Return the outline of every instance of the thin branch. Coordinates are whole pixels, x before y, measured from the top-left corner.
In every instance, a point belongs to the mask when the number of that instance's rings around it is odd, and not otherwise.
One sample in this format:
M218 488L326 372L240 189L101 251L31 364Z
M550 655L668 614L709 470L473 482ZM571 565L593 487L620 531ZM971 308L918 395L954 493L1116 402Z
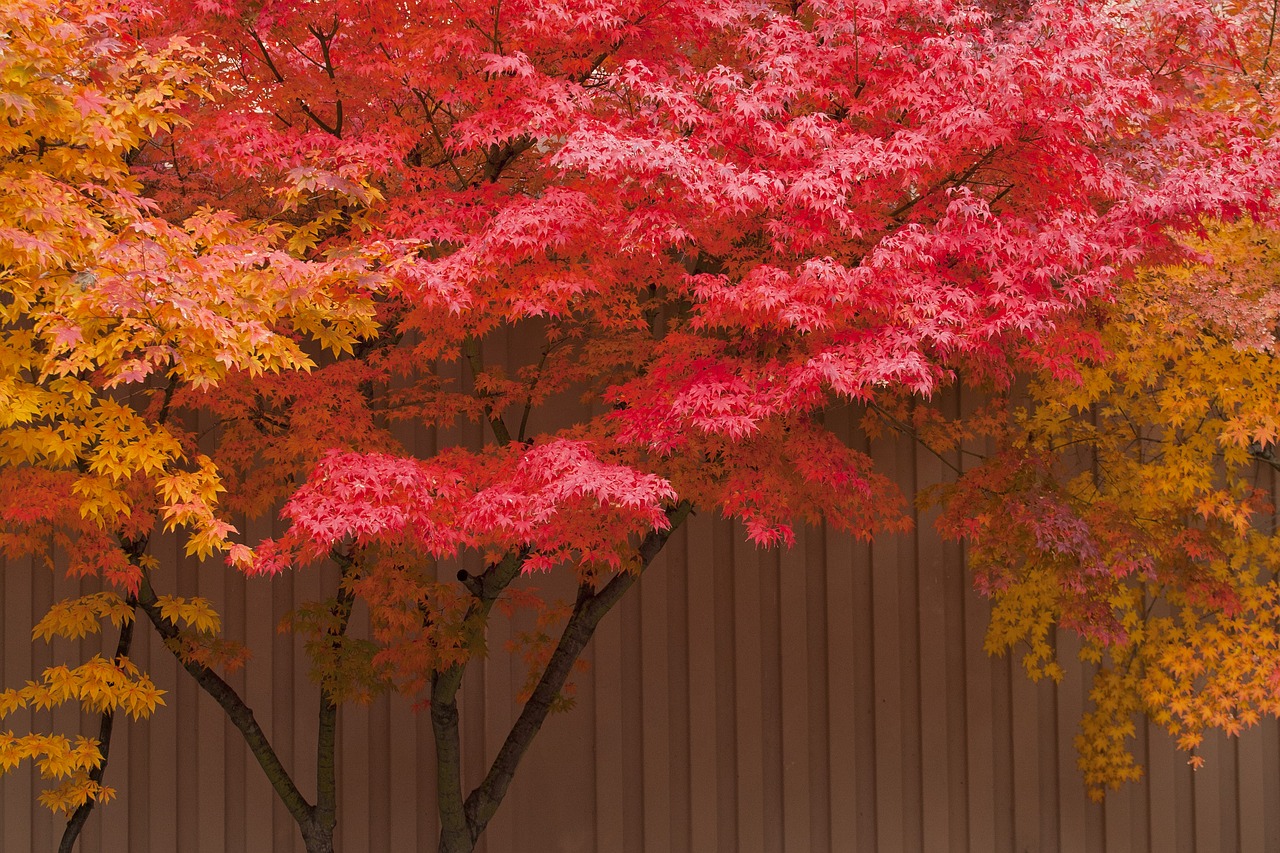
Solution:
M308 30L316 39L320 46L323 63L322 67L331 82L336 82L336 72L332 61L331 48L332 41L336 35L340 25L335 15L332 27L328 32L323 31L316 27L308 25ZM343 127L344 119L344 104L343 99L335 94L335 117L332 134L340 138Z
M511 442L511 436L506 424L488 401L488 395L481 392L480 397L484 402L484 412L499 445L505 446ZM480 342L477 338L468 336L463 343L463 352L470 366L474 382L478 381L485 371L485 367L480 346Z
M502 6L501 0L499 0L494 4L493 29L491 39L491 43L496 53L501 55L505 54L501 44L500 31L500 18Z
M310 56L294 41L286 34L281 33L280 39L290 46L298 55L311 65L320 70L324 70L322 62Z
M472 16L468 15L466 11L460 3L456 0L450 0L452 4L467 26L474 30L483 37L489 39L489 34L485 27L479 24Z
M114 710L106 710L101 715L98 741L101 758L100 763L88 774L92 782L100 784L104 777L110 753L114 719ZM58 848L59 853L71 853L78 838L95 804L95 799L89 798L72 814L67 823ZM135 621L131 618L122 622L118 641L113 659L117 664L129 655L134 634ZM137 605L137 599L131 596L126 601L133 612Z
M526 440L528 423L534 403L534 390L541 381L546 364L551 354L561 348L569 344L569 339L562 339L558 341L547 340L542 349L539 361L535 368L535 375L524 405L517 434L517 440L522 442Z
M1257 88L1260 92L1263 80L1270 70L1270 65L1277 29L1277 24L1280 17L1280 0L1274 0L1272 6L1265 53L1260 68L1260 77Z
M340 22L335 15L332 27L327 33L314 25L307 25L308 31L315 37L321 48L323 62L320 66L331 80L335 80L335 70L331 59L330 46L340 27Z
M339 99L337 104L335 124L331 125L324 120L316 113L311 108L300 96L295 101L304 114L323 131L337 138L341 138L341 127L343 119L342 103Z
M313 807L301 793L274 750L250 708L233 688L210 668L182 656L177 649L178 628L161 614L157 597L148 577L144 572L140 585L138 603L170 650L201 688L222 707L228 718L238 730L265 773L276 794L294 819L305 831L314 821Z
M534 403L534 390L541 379L552 346L549 342L543 349L538 363L535 369L535 377L525 401L521 416L517 433L517 441L525 442L528 423Z
M961 476L964 472L962 470L920 437L917 430L912 426L902 421L874 402L867 405L900 431L910 436L915 442L935 456L942 463L956 474Z
M248 29L249 34L257 45L263 57L265 64L279 84L283 84L285 80L271 56L269 51L264 42L259 36L256 31L252 29Z
M323 131L340 139L343 119L343 112L341 99L337 101L335 125L330 125L314 112L304 99L297 97L295 101L304 114ZM285 79L272 58L267 47L255 30L248 29L249 34L258 47L264 61L277 83L283 84Z
M442 152L443 162L448 164L458 182L455 188L460 191L466 188L468 182L461 172L454 159L448 145L442 136L435 122L435 113L442 110L442 105L430 97L427 93L416 87L410 86L410 90L417 99L424 110L431 134Z
M897 219L925 199L931 197L939 191L950 185L957 187L964 185L983 167L989 164L1000 149L1001 145L995 145L970 165L964 172L957 175L952 173L914 198L910 199L891 211L888 215L890 219Z

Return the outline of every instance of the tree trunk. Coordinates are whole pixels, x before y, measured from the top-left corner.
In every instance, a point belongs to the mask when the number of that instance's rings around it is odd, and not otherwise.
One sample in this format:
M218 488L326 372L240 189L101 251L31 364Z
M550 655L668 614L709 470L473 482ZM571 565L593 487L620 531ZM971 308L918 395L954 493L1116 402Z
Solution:
M334 853L333 830L324 828L316 824L300 827L307 853Z
M470 853L474 850L475 844L466 834L459 835L442 833L439 844L438 853Z

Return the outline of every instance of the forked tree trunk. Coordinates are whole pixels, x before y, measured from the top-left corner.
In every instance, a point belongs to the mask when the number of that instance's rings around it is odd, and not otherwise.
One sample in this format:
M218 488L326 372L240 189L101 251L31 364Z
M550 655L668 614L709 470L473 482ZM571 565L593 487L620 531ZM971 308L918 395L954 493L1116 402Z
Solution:
M652 531L639 545L640 571L621 571L597 591L588 582L581 585L572 612L542 676L508 734L482 783L462 802L460 783L461 759L459 747L456 693L461 681L461 670L457 668L438 677L433 687L432 721L437 743L438 809L442 827L437 853L472 853L476 842L503 801L520 762L545 721L581 655L604 616L613 608L659 553L670 536L692 513L692 504L683 502L667 512L670 525L665 531Z
M277 797L285 806L297 825L308 853L334 853L334 835L336 824L336 747L337 705L322 687L316 752L317 766L317 802L312 806L299 790L249 707L235 690L212 669L195 660L177 654L172 642L178 635L178 628L161 614L158 597L144 572L137 602L180 663L208 695L221 705L229 720L239 731L250 751L260 764ZM333 643L341 642L349 624L354 596L347 587L341 585L330 612L338 622L328 631ZM354 571L354 560L347 554L333 554L342 567L344 580Z
M301 833L307 853L334 853L333 829L325 829L317 825L312 827L301 827Z

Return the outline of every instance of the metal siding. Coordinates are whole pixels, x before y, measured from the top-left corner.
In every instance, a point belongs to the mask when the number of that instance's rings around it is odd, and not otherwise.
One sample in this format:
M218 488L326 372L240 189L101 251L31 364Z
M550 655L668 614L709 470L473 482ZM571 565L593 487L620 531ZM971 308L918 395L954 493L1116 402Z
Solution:
M1208 738L1202 750L1208 765L1194 774L1163 733L1141 724L1138 748L1148 776L1098 804L1087 801L1075 763L1073 738L1089 690L1086 669L1071 662L1077 643L1060 638L1068 675L1060 685L1028 683L1016 658L989 658L981 651L987 605L970 590L960 547L939 541L926 512L912 532L864 543L826 529L804 529L790 553L762 552L745 542L740 527L697 515L597 633L576 709L550 719L483 842L488 853L680 853L831 853L1169 851L1280 850L1280 729L1270 720L1237 740ZM95 813L83 837L82 853L302 850L296 830L232 727L178 667L147 625L140 625L134 654L168 693L168 704L149 722L119 721L108 777L120 799ZM337 578L331 567L267 580L247 580L183 559L171 540L159 540L156 551L171 566L163 591L214 598L229 635L246 639L256 656L229 681L239 688L305 792L314 788L314 743L318 699L298 639L274 631L279 618L299 603L328 594ZM432 850L436 831L430 724L402 698L341 711L341 853ZM30 627L54 599L74 594L77 584L28 561L13 561L0 574L3 685L18 685L48 664L114 644L114 633L73 644L30 643ZM476 663L461 696L467 783L475 784L518 711L513 699L525 673L501 648L514 629L498 624L490 637L490 657ZM0 835L4 850L53 850L62 824L33 802L41 784L27 766L0 779ZM873 453L882 470L909 492L947 475L947 464L898 438L865 442L847 409L828 415L828 424ZM5 728L76 723L74 713L12 715ZM561 596L573 594L566 578L535 578ZM447 440L478 443L478 433L456 431ZM367 614L360 608L352 627L367 631ZM255 537L273 531L269 522L254 522ZM435 438L423 434L414 442L427 451Z

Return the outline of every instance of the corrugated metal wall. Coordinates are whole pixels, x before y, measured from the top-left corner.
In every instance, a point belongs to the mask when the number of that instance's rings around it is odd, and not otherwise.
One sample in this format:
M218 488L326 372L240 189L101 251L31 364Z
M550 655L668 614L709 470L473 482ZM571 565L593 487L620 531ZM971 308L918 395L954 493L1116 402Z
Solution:
M1280 734L1273 720L1235 740L1210 738L1202 751L1207 766L1194 773L1164 735L1139 725L1138 749L1150 775L1098 805L1085 799L1071 746L1087 687L1084 671L1070 666L1061 685L1029 683L1012 662L983 655L986 605L968 589L962 551L934 535L929 517L921 517L914 533L865 544L809 528L790 552L759 552L729 525L700 516L676 536L630 596L605 620L589 650L593 668L578 680L578 707L548 721L484 840L486 853L636 853L926 851L1045 853L1052 851L1280 851ZM205 853L302 850L295 829L235 731L146 629L134 656L169 693L169 705L149 721L118 726L107 782L119 789L120 799L92 815L80 849L87 853ZM203 594L219 603L228 635L246 638L256 657L230 681L241 690L305 792L313 789L317 698L298 642L274 628L294 603L320 597L334 580L321 570L250 582L184 563L177 591ZM341 712L341 850L345 853L435 850L434 787L430 721L399 698ZM31 644L30 625L51 601L76 591L60 574L17 564L0 573L4 609L1 683L14 686L55 660L82 660L97 643ZM471 669L461 701L468 781L475 783L515 716L514 694L525 674L502 649L510 629L499 621L490 640L491 656ZM55 850L62 825L33 802L38 783L26 767L0 779L0 834L5 852ZM943 463L901 439L869 446L882 467L909 493L944 476ZM833 413L832 426L852 433L852 412ZM75 731L76 714L58 712L52 724ZM33 721L19 713L2 725L20 731Z

